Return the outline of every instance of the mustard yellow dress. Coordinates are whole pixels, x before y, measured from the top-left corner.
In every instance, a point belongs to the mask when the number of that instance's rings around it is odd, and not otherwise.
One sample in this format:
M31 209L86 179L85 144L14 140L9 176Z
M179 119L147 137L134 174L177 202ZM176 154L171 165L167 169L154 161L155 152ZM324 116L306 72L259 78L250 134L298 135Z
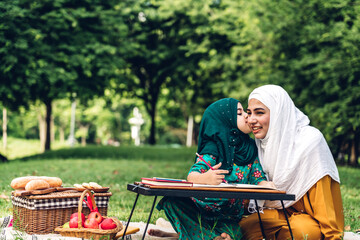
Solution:
M314 240L322 239L329 240L342 239L344 228L344 218L340 187L339 183L335 181L329 176L326 176L321 179L298 201L293 205L286 209L289 219L292 232L295 239L301 239ZM261 217L267 239L291 239L287 223L282 209L265 209ZM244 235L244 239L252 240L263 239L257 214L253 214L240 220L240 226Z

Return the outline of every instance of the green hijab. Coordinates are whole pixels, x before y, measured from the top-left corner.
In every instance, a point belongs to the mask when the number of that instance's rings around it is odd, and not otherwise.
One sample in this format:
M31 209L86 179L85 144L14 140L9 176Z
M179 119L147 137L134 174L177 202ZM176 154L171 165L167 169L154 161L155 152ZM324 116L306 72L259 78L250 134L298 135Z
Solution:
M240 165L246 165L253 162L257 156L257 148L254 140L249 137L249 135L240 131L237 126L237 110L238 100L231 98L225 98L212 103L205 111L202 118L200 126L198 149L198 154L209 154L215 156L218 164L220 161L222 164L221 169L232 171L233 163Z

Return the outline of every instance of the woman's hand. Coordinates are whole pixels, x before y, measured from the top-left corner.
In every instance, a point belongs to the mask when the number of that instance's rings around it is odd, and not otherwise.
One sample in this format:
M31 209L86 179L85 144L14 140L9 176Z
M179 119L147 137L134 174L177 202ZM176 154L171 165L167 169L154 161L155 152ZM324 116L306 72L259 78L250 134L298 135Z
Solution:
M275 184L271 181L263 181L257 184L260 186L262 186L276 189L276 188Z
M225 177L225 174L228 174L229 172L230 171L226 170L219 169L221 165L221 163L218 164L213 166L213 170L211 169L204 173L193 172L189 174L187 180L194 183L199 184L203 184L216 185L220 184Z

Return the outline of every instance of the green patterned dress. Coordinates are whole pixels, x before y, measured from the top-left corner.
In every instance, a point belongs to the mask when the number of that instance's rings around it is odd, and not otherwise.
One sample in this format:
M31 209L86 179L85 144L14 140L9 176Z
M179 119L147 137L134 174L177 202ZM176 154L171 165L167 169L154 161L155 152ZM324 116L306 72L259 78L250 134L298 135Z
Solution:
M241 239L242 235L238 224L244 212L244 200L240 199L205 198L201 199L193 198L182 198L164 197L157 206L157 210L164 210L167 217L179 235L179 239L212 239L224 232L230 235L232 239ZM234 163L231 173L224 178L229 183L256 184L267 179L257 158L253 162L243 166L239 166ZM189 172L195 172L204 173L210 169L203 161L198 160L191 168ZM204 153L203 158L212 166L216 165L217 161L213 156Z

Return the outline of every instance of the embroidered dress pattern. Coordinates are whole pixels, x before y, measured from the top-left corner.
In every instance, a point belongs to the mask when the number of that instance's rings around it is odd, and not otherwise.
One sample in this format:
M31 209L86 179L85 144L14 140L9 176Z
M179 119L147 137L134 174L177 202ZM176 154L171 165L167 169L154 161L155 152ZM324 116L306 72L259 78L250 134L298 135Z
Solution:
M208 198L199 199L195 198L164 198L158 203L157 210L164 210L175 230L180 234L179 239L212 239L224 232L228 233L233 239L241 239L242 234L238 223L244 212L244 200L240 199ZM241 166L233 165L233 171L224 179L231 183L256 184L267 179L257 158L252 164ZM196 171L202 173L208 171L209 167L202 161L197 160L190 170L190 172ZM210 155L205 154L201 156L212 166L216 164L216 158ZM241 179L237 176L241 174Z

